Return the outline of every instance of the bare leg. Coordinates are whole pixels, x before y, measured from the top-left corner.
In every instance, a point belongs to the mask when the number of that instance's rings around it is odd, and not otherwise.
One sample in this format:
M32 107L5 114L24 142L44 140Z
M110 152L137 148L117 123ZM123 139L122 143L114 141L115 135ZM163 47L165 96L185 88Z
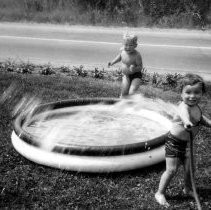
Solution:
M124 75L122 79L122 83L121 96L120 95L121 98L127 96L129 94L130 82L131 84L129 77L125 75Z
M179 159L177 158L168 158L167 156L166 161L166 171L162 174L161 179L159 184L159 188L155 195L155 198L157 202L161 205L162 205L166 207L170 206L168 202L166 201L165 194L166 189L171 180L176 173L179 165Z
M135 94L136 90L137 91L141 84L141 79L140 78L136 78L132 80L129 91L129 94Z

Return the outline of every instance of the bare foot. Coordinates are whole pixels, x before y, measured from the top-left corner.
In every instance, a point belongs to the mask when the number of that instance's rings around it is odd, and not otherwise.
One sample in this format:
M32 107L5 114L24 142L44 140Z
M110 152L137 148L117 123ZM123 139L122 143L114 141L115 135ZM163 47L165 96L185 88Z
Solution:
M155 198L158 203L163 206L167 208L171 205L167 202L165 197L164 194L158 193L158 191L155 195Z

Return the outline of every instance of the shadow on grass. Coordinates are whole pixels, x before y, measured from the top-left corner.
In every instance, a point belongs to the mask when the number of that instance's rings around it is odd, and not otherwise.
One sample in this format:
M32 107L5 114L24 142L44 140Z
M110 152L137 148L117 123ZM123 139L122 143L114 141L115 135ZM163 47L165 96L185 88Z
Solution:
M95 177L95 176L102 177L106 176L107 177L117 178L127 176L139 176L140 174L148 176L150 173L154 173L158 174L159 173L165 169L165 163L163 160L163 162L153 165L143 168L136 169L132 170L117 172L107 172L101 173L83 172L72 172L72 173L84 176Z
M211 199L211 186L207 187L205 186L201 186L197 188L198 192L198 193L200 196L201 197L204 199Z
M179 193L181 194L171 195L166 195L166 199L169 200L174 200L178 202L181 201L179 202L184 202L188 201L193 200L193 198L188 196L183 195L185 194Z
M195 199L193 197L185 195L181 192L181 193L174 195L167 195L166 198L167 200L172 201L177 201L175 202L179 203L177 202L182 203L184 202L184 203L192 201L196 202L195 201ZM207 200L210 200L211 196L211 189L210 187L206 188L208 187L199 187L198 189L197 187L197 192L201 203Z

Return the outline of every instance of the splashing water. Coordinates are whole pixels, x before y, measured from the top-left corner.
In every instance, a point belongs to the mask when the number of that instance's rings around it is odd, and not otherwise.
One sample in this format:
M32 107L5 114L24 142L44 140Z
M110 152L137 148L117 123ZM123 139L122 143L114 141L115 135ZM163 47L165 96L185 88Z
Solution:
M14 117L16 117L21 114L25 114L27 117L27 119L30 119L31 116L37 106L41 104L41 100L37 97L32 97L31 95L27 94L21 96L21 90L20 86L17 82L13 82L3 93L4 94L0 95L0 104L4 104L6 107L11 106L12 106L11 116Z
M24 95L21 99L17 100L17 84L12 84L4 93L1 97L0 101L9 103L12 100L16 100L16 104L13 109L12 115L17 116L23 113L26 118L22 127L26 132L33 136L33 140L39 143L41 148L51 151L56 144L68 144L81 146L110 146L130 144L149 140L161 136L171 129L171 120L176 112L175 105L164 101L160 99L152 99L146 98L140 95L136 95L129 98L121 100L113 105L107 105L102 103L93 105L76 106L53 110L49 107L48 107L40 113L34 115L37 106L41 105L41 101L39 98L28 95Z
M24 129L34 137L41 147L48 150L52 150L56 144L62 144L66 145L68 144L82 146L110 146L130 144L149 140L160 136L166 133L171 127L171 121L165 116L171 117L175 112L175 107L173 104L167 103L161 100L154 100L145 98L141 96L134 96L129 99L122 100L114 105L99 104L82 106L77 106L46 111L34 116L25 124Z

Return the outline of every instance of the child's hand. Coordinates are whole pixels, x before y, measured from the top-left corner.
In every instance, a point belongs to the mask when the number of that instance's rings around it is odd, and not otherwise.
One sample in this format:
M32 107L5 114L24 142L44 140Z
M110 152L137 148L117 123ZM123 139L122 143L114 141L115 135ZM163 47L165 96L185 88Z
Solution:
M188 130L190 130L192 128L193 124L194 123L189 122L185 122L187 123L184 123L184 128Z
M135 71L135 66L134 65L130 65L130 68L129 68L132 73Z
M112 65L110 61L108 64L108 67L111 67Z

